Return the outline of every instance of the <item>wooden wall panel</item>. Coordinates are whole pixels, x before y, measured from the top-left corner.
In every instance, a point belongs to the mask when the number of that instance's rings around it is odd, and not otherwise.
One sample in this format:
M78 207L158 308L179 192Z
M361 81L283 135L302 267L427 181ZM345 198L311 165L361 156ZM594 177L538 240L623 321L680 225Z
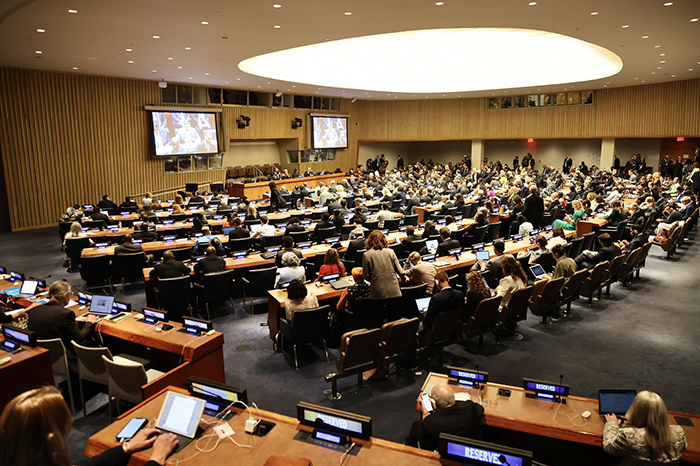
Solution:
M156 82L18 69L0 68L0 138L12 228L23 229L55 224L65 207L74 203L94 203L107 191L117 203L126 195L169 189L191 182L224 181L224 170L165 175L162 161L152 156L148 116L143 106L161 104L161 94ZM359 141L401 141L542 138L568 138L700 136L700 79L625 88L596 90L594 106L559 107L536 109L486 110L484 98L404 101L352 101L342 98L340 113L351 115L349 129L349 149L338 151L336 162L309 164L314 171L356 167ZM254 107L223 106L225 134L229 140L296 138L300 149L309 148L307 110ZM235 120L242 114L252 117L250 127L239 130ZM292 131L290 122L296 117L304 119L304 128Z

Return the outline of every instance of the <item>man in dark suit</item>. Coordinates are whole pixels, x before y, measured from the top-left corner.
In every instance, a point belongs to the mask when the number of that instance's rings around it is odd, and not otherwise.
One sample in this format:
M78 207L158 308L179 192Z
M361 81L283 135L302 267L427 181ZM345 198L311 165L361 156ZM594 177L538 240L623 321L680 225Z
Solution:
M590 270L594 268L599 262L610 261L622 253L617 245L613 244L611 236L607 233L604 233L598 236L598 240L601 246L599 250L594 252L589 250L584 251L574 259L579 270L586 268Z
M151 280L156 280L159 278L174 278L188 275L191 273L191 269L185 265L180 261L175 260L174 254L170 250L163 252L163 262L156 265L150 273Z
M126 198L125 196L125 201L123 202L119 205L119 209L128 208L138 207L137 203L127 196Z
M139 244L137 245L133 244L133 238L131 234L125 234L121 244L116 247L114 251L115 255L131 254L144 253L143 247ZM153 259L153 255L144 255L144 265L146 266L151 263Z
M479 261L473 265L470 271L483 271L484 280L496 280L501 272L501 264L504 257L508 256L512 258L512 255L504 253L505 249L505 244L501 239L494 242L493 248L495 255L487 261Z
M142 240L144 242L148 242L155 241L157 237L156 229L156 225L154 223L146 222L142 222L134 225L134 231L133 238Z
M314 237L318 237L319 230L323 230L332 228L335 230L336 226L330 219L330 214L326 211L322 216L321 221L317 223L314 232Z
M289 252L294 253L301 261L303 258L303 254L301 250L294 248L295 243L293 238L287 235L283 237L283 248L278 251L275 261L275 265L279 268L282 267L282 258L285 253Z
M461 248L461 244L459 240L451 239L451 231L446 227L442 227L439 231L442 241L438 246L436 256L445 256L449 255L449 251L457 248Z
M571 159L570 154L567 153L564 160L562 169L563 173L568 174L569 174L573 164L573 160Z
M406 228L406 238L402 240L400 248L403 251L412 251L412 243L415 241L419 241L422 239L420 235L416 235L414 226L408 225Z
M234 217L231 223L234 229L229 232L229 240L235 239L246 238L250 237L250 232L243 227L243 223L239 217Z
M440 433L444 433L456 435L463 437L481 439L481 427L484 411L482 406L471 401L456 401L452 387L446 384L438 384L431 390L431 402L435 409L430 413L422 406L422 419L413 423L409 436L406 440L407 444L415 447L420 444L420 448L432 451L438 448L438 440Z
M458 309L461 311L464 305L464 296L461 291L452 289L449 284L449 279L446 272L442 271L435 274L435 280L440 291L434 294L431 299L427 311L423 317L423 321L419 332L422 333L431 328L435 319L439 313Z
M109 217L108 215L104 214L97 210L93 210L89 215L92 220L95 221L101 221L102 223L102 228L107 227L105 226L116 224Z
M108 194L105 194L102 198L102 199L97 205L98 208L103 210L110 209L117 210L118 208L117 204L113 202Z
M531 185L529 189L529 194L524 203L523 214L530 223L532 223L535 228L541 228L543 221L544 203L542 199L539 195L539 190L535 185Z
M632 240L626 245L624 249L629 253L640 247L644 246L648 241L648 236L643 234L643 226L637 225L632 225L630 229L631 231Z
M208 246L205 250L205 258L196 263L194 267L195 280L198 284L202 282L205 274L224 271L225 269L225 261L223 258L216 256L216 249L212 246Z
M353 230L350 234L350 240L347 249L345 253L345 259L351 261L357 262L357 251L366 249L366 240L364 232L360 224L356 224L357 228Z

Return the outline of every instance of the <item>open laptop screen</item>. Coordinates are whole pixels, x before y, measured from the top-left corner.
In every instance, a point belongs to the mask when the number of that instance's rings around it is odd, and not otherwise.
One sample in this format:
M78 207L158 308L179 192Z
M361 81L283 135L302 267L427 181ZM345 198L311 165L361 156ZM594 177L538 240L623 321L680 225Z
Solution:
M20 291L20 294L28 296L32 296L36 293L39 281L35 280L28 280L28 279L23 281Z
M630 389L598 389L599 407L599 413L602 415L608 414L625 415L629 409L637 394L636 390Z
M93 295L93 297L90 308L89 313L102 314L108 315L113 313L112 312L114 297L108 296Z

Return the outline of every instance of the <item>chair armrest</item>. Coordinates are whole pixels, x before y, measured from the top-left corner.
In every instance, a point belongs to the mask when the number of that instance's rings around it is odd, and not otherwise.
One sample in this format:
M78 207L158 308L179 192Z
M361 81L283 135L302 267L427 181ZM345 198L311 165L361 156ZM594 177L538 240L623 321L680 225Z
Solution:
M250 283L248 279L244 277L241 277L241 281L242 280L247 284L249 285Z

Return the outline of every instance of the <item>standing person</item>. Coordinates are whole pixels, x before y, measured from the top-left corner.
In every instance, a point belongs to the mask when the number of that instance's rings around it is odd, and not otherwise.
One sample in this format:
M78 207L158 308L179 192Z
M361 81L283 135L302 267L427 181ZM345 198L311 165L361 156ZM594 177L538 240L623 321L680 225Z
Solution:
M148 428L141 430L129 441L112 448L93 458L85 458L75 463L70 459L69 436L72 425L72 419L70 411L58 389L52 386L46 386L36 389L30 390L17 396L5 407L0 418L0 436L3 440L0 444L0 464L18 466L66 466L74 464L78 466L119 466L128 464L131 454L153 447L150 459L144 466L154 466L165 465L168 458L178 445L177 437L171 433L162 433L156 429Z
M286 208L286 202L282 196L274 181L271 181L268 185L270 189L270 211L273 212L282 208Z
M567 153L564 160L562 169L563 173L568 174L569 174L573 164L573 161L570 155L570 154Z
M541 228L543 221L544 203L542 198L539 195L539 190L536 185L532 184L529 188L529 194L524 203L523 214L530 223L537 229Z
M366 241L366 251L362 257L364 279L370 283L369 296L375 307L376 312L391 318L399 314L399 300L401 292L397 275L403 275L403 271L393 250L389 248L385 235L380 230L373 230Z
M402 171L404 167L404 161L403 157L399 154L398 156L397 154L397 169L400 171Z
M622 457L619 466L678 464L687 446L686 438L683 428L678 425L670 425L668 413L664 402L658 394L648 391L641 391L636 397L626 416L627 420L624 425L615 415L609 414L605 416L605 427L603 435L603 448L609 454Z

